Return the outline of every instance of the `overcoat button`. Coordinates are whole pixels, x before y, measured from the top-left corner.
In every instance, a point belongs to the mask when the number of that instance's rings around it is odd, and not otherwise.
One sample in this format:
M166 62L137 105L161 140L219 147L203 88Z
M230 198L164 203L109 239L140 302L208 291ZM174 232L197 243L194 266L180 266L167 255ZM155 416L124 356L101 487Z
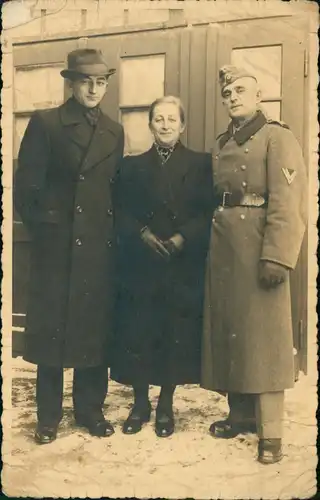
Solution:
M82 181L85 179L84 175L80 174L79 176L79 180Z
M76 239L76 242L77 246L81 246L82 244L82 243L81 239L77 238L79 239Z
M114 184L115 183L115 179L114 178L110 178L109 180L110 184Z
M242 184L243 187L246 187L247 186L247 182L245 181L243 181Z
M107 211L108 215L112 216L111 215L113 214L113 210L112 209L108 209Z
M249 152L249 149L247 147L244 152L247 153Z
M171 215L171 220L175 220L176 219L176 215L174 214Z
M151 218L155 215L154 214L153 212L149 212L147 215L148 218L151 219L153 219Z
M240 169L241 167L241 171L242 169L243 171L246 170L247 167L245 166L247 165L241 165Z
M240 219L244 220L245 219L245 215L243 214L241 214L240 217Z
M215 157L216 161L219 157L217 154Z
M112 242L113 241L109 240L107 242L108 247L112 247Z
M218 209L219 212L221 212L225 209L221 206L219 206Z
M82 213L83 209L82 208L79 204L76 208L76 210L78 213Z

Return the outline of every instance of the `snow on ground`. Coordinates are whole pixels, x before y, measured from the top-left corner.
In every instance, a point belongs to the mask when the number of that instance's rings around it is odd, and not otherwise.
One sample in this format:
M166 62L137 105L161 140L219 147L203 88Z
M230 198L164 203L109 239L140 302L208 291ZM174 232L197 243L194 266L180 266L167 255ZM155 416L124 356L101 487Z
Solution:
M9 496L50 497L102 497L172 498L271 499L310 498L316 493L316 440L317 430L315 414L317 405L317 390L315 382L302 374L295 388L287 392L285 417L284 448L285 456L282 462L269 466L260 465L256 460L257 437L252 434L239 436L228 441L213 439L207 431L212 421L226 417L228 409L225 398L215 393L211 393L192 385L180 387L176 390L174 405L176 422L176 433L168 439L157 438L154 432L154 412L151 422L145 425L140 433L129 437L121 433L121 426L127 415L132 403L132 392L130 388L111 382L104 413L114 424L116 432L111 438L94 438L85 431L74 426L72 411L72 370L65 370L65 380L64 417L59 430L58 439L49 445L39 446L33 440L36 419L35 394L35 367L19 359L13 361L12 419L11 438L11 452L2 456L4 464L2 479L4 492ZM149 390L154 409L159 389L154 387Z

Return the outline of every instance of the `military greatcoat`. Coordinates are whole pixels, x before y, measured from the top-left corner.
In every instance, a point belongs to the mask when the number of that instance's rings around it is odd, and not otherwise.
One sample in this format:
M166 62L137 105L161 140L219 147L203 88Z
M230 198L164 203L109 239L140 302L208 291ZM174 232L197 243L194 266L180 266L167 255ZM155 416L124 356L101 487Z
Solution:
M116 310L115 350L111 365L111 377L120 383L129 384L148 383L157 385L170 384L199 383L203 308L204 272L212 214L212 185L211 156L206 153L195 152L179 144L166 164L162 165L155 147L141 155L124 158L120 172L119 195L121 202L121 217L117 217L119 244L119 293ZM179 232L185 240L184 249L168 263L142 242L140 230L147 225L153 233L164 241Z
M115 247L113 190L119 162L123 154L123 128L102 113L96 127L92 128L84 116L85 109L71 98L59 108L34 113L30 121L21 144L19 156L19 164L15 179L15 201L18 211L31 233L31 273L25 337L25 349L24 358L28 361L49 366L80 367L96 366L105 361L113 326Z
M266 208L237 206L232 208L216 208L212 222L210 248L207 262L203 341L202 346L202 387L209 389L227 392L258 393L283 390L292 386L294 381L293 364L293 339L290 303L290 285L288 281L274 289L266 290L261 287L258 278L259 260L269 260L293 269L296 265L305 229L307 214L307 188L306 171L300 146L288 127L281 123L268 120L259 111L253 120L233 135L231 126L217 141L217 150L213 157L213 176L216 196L220 199L223 192L255 193L269 200Z

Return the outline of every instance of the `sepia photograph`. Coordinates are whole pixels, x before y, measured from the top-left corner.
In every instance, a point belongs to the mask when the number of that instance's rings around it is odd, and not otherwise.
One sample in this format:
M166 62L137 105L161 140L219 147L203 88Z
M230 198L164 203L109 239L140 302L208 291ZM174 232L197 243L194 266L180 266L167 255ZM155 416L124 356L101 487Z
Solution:
M318 4L305 0L13 0L2 4L2 211L2 431L2 490L8 497L61 498L272 499L311 498L317 493L317 341L318 97Z

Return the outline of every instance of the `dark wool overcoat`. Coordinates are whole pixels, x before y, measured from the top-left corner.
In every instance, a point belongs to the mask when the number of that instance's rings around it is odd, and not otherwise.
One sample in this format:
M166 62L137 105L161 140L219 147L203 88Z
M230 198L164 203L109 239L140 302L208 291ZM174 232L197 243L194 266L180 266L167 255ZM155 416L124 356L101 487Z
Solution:
M157 385L167 384L200 383L200 354L203 306L204 270L212 213L212 183L211 158L209 154L192 151L179 144L166 164L162 166L154 146L147 152L138 156L125 158L121 170L119 187L122 206L122 215L119 224L119 293L116 311L115 351L111 367L111 377L120 383L133 384L144 382ZM147 225L155 235L164 240L179 232L185 239L184 250L168 264L141 241L140 230Z
M123 155L123 128L101 112L96 128L91 127L84 115L84 109L72 98L60 107L35 113L29 123L23 138L19 154L19 164L15 179L15 201L17 209L32 235L30 288L27 314L24 358L28 361L49 366L86 367L98 365L106 361L109 341L112 337L113 327L115 254L114 209L113 191L119 162Z
M218 139L217 150L213 157L213 175L215 192L220 198L224 191L243 194L254 193L269 200L266 208L249 207L219 208L215 210L212 226L210 247L207 264L203 343L202 348L202 386L208 389L228 392L257 393L285 390L294 384L293 359L293 341L291 311L290 286L289 280L274 289L266 290L261 287L258 278L258 262L263 259L272 261L293 269L296 265L304 233L307 216L307 192L306 171L300 146L290 130L284 124L267 120L261 112L255 118L232 136L232 127Z

